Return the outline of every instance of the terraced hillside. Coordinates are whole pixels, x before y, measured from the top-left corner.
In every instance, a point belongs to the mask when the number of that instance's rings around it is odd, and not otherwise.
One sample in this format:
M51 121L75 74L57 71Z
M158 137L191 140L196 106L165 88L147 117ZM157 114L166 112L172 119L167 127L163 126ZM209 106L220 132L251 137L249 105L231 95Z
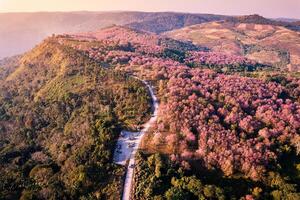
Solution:
M222 52L237 55L242 55L261 63L275 66L283 70L298 71L300 70L300 33L293 31L281 26L267 25L263 24L243 23L221 22L210 22L212 23L199 24L168 32L165 35L175 39L191 41L195 44L207 47L216 52Z

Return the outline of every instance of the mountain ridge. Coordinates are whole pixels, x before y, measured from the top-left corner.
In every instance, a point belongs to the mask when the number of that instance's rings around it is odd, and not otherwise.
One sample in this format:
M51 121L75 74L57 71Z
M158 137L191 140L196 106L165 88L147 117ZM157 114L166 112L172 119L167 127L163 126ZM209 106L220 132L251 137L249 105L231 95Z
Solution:
M209 14L186 13L170 12L151 12L121 11L108 12L86 11L79 11L77 12L41 12L33 13L29 12L23 13L0 13L0 39L1 46L0 51L0 58L11 56L23 53L28 50L48 36L52 34L56 34L71 33L91 31L114 24L121 25L126 25L133 28L159 33L194 24L225 19L233 20L235 16L229 16ZM291 23L288 27L297 31L299 24L295 23ZM170 19L173 23L167 23Z

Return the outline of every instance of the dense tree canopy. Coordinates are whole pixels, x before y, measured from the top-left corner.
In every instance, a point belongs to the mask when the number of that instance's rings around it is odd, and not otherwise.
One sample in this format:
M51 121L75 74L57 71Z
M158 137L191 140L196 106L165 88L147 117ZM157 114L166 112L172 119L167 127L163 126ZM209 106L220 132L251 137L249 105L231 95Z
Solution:
M134 129L148 118L150 107L150 98L147 90L140 81L129 77L122 72L104 68L78 51L58 43L55 38L50 38L22 57L16 70L4 69L9 75L5 75L1 80L0 91L0 199L63 199L96 198L113 199L120 196L124 168L112 164L112 154L115 142L122 128Z

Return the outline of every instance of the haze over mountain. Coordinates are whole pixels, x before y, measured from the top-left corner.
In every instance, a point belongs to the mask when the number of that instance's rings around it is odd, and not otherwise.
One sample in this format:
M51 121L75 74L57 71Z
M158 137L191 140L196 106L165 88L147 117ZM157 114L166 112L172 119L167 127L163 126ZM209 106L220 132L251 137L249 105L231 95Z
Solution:
M136 23L145 22L156 20L166 20L173 19L159 28L160 31L171 30L175 28L180 28L186 25L190 25L210 21L223 18L221 16L217 17L213 15L199 15L175 13L157 13L135 12L54 12L50 13L42 12L40 13L0 13L0 45L1 43L0 52L0 58L21 53L31 48L46 37L52 34L83 32L95 30L115 24L120 25L135 23L130 26L137 27ZM148 28L149 31L154 30Z
M226 20L231 20L235 18L229 16L201 14L192 14L180 13L162 12L158 13L152 12L40 12L38 13L0 13L0 58L14 55L22 53L31 48L43 39L52 34L83 32L96 30L113 24L122 25L126 24L130 27L141 30L159 33L176 29L195 24L213 21ZM290 23L284 22L287 25L291 25L291 27L295 29ZM267 22L273 22L275 21L267 20Z

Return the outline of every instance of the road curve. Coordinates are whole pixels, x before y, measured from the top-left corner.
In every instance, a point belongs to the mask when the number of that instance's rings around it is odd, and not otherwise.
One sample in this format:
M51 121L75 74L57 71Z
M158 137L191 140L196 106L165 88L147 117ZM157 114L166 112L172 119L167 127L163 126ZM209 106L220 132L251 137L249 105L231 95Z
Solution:
M144 128L141 131L138 138L137 139L136 145L133 150L130 156L129 160L129 164L127 168L126 176L124 184L122 199L123 200L130 200L130 197L132 189L133 176L135 164L135 156L136 154L141 141L144 134L151 126L156 120L157 119L158 105L157 97L155 95L152 86L147 83L147 82L136 77L133 77L141 81L145 84L149 91L152 99L152 104L153 114L149 121L148 122L144 124Z

